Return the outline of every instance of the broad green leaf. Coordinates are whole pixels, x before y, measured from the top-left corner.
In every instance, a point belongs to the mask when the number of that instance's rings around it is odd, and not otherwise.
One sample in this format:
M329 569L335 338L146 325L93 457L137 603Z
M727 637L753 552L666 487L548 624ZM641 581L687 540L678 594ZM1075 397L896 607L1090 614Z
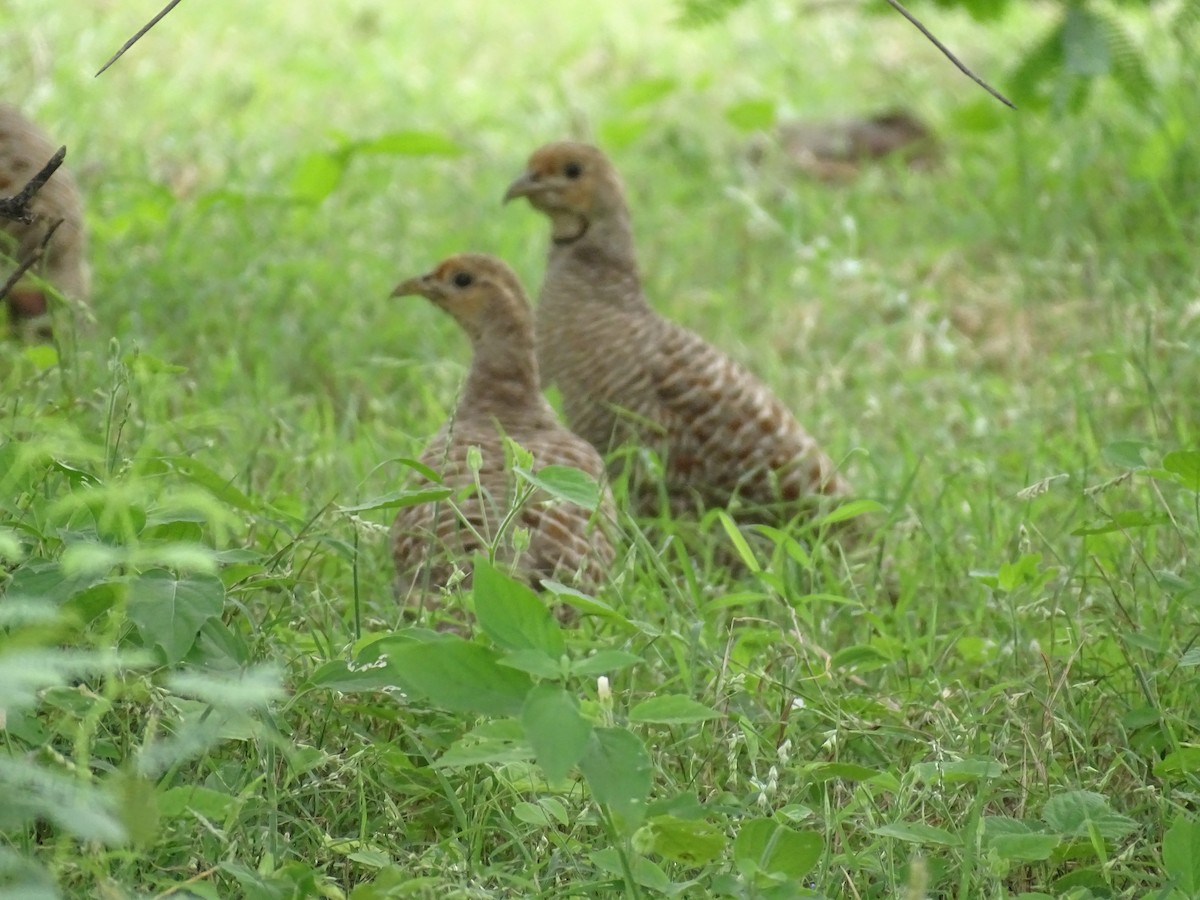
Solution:
M500 664L522 671L540 678L551 680L560 680L564 674L562 658L556 659L551 657L543 651L530 649L505 654L498 659Z
M1186 896L1193 897L1200 896L1200 821L1180 815L1175 821L1165 835L1162 850L1164 867L1176 890L1180 891Z
M1191 667L1200 666L1200 645L1189 649L1179 658L1178 665L1182 667Z
M529 587L504 574L490 564L484 556L476 555L473 562L473 592L475 613L481 630L501 648L512 651L537 650L555 659L565 654L566 647L561 628L549 610Z
M1015 834L999 835L989 841L988 846L991 852L1001 859L1024 862L1048 860L1062 839L1058 834L1046 834L1030 833L1028 834Z
M746 132L767 130L775 124L776 116L776 103L770 99L758 99L738 102L726 108L725 115L726 120L740 130Z
M601 495L600 486L596 480L578 468L560 465L549 465L540 469L535 473L521 467L514 467L514 471L520 478L554 497L577 505L589 511L595 511L599 504Z
M645 747L639 738L627 730L619 728L595 728L589 740L588 747L579 765L597 802L608 806L635 826L644 811L644 803L651 786L651 762Z
M882 773L878 770L851 763L814 763L804 767L805 775L817 784L836 779L842 779L852 781L863 781L876 777Z
M1190 776L1200 772L1200 746L1183 746L1167 755L1155 763L1153 770L1156 777L1165 778L1171 776Z
M659 894L668 896L673 894L671 881L659 865L648 859L636 856L629 860L633 878L636 883ZM625 868L621 861L617 848L607 848L590 853L588 857L598 868L607 873L615 879L623 879L625 875Z
M856 671L871 671L890 664L894 661L878 648L870 645L854 645L840 650L830 658L830 666L835 669L852 669Z
M629 111L658 102L673 93L678 87L677 79L670 77L661 77L637 80L629 84L618 91L615 100L616 105L623 109Z
M417 131L398 131L353 144L351 148L353 153L402 156L430 156L453 157L460 155L465 151L459 144L441 134Z
M570 819L564 804L557 797L542 797L535 803L523 801L516 804L513 809L515 817L519 820L539 827L548 828L561 826L565 827L569 825Z
M517 721L506 719L484 723L455 742L433 763L436 768L454 769L478 765L505 765L528 762L534 758L533 750L524 739L522 729Z
M898 822L871 829L871 833L911 843L928 844L955 847L962 846L960 837L945 829L920 823L904 822Z
M210 619L220 616L223 610L225 594L223 583L215 576L198 574L179 579L166 570L149 570L130 583L130 597L127 609L128 618L136 627L144 645L159 647L168 666L181 661L194 644L201 626Z
M681 819L668 815L659 815L649 820L642 828L644 839L648 842L650 851L658 854L669 860L691 866L704 866L719 859L725 847L726 840L722 830L703 820Z
M734 858L737 868L744 876L751 878L760 873L797 882L805 876L819 860L824 849L824 841L818 833L800 832L769 819L757 819L746 822L739 830L734 842Z
M718 712L707 706L682 695L660 695L641 702L632 708L629 713L629 721L659 724L684 724L701 722L720 717Z
M335 191L340 183L345 167L345 161L342 156L320 152L307 154L297 164L290 181L290 195L303 202L318 204Z
M1162 462L1162 467L1173 474L1189 491L1200 492L1200 451L1190 450L1188 451L1174 451L1166 455Z
M1066 836L1085 838L1089 837L1089 824L1103 837L1112 840L1119 839L1137 829L1137 822L1113 811L1107 799L1099 793L1088 791L1072 791L1052 797L1043 807L1043 820L1053 829Z
M1152 527L1171 523L1171 518L1167 514L1150 513L1134 510L1125 510L1117 513L1111 517L1109 521L1090 526L1079 527L1070 533L1074 536L1082 536L1095 535Z
M584 659L572 662L570 668L572 674L578 677L589 677L619 671L642 662L641 657L624 651L614 650L601 650Z
M1130 440L1113 442L1102 448L1101 453L1104 459L1111 464L1119 468L1136 470L1146 467L1146 457L1153 453L1153 449L1148 443Z
M203 464L190 457L184 456L163 457L162 461L192 482L208 490L213 496L229 505L245 511L258 514L262 512L261 504L256 503L232 485L231 481L225 478Z
M528 694L521 717L526 737L534 750L537 761L551 782L562 780L579 761L587 748L592 732L592 724L581 716L577 699L556 685L539 684Z
M471 712L496 716L519 716L533 683L528 675L499 664L495 651L457 638L452 640L412 643L392 649L389 656L391 666L397 671L406 687L427 698L436 705L458 712Z

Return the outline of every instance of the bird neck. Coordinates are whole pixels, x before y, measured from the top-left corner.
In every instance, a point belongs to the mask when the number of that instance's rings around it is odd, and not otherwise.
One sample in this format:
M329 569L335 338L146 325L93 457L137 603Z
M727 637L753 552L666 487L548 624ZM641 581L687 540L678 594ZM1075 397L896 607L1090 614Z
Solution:
M545 404L540 392L538 372L533 345L532 333L519 334L488 335L475 343L473 361L459 405L494 416L503 424L511 413L527 411L532 405L539 408Z
M561 286L572 302L593 301L621 307L641 308L646 306L637 262L631 225L626 212L593 220L582 237L568 243L551 243L546 281Z

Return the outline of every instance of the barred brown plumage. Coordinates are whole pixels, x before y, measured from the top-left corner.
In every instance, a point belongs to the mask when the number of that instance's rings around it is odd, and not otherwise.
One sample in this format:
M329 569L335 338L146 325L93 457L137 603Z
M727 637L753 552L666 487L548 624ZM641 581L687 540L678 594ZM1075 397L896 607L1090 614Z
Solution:
M664 463L667 496L676 512L696 505L727 506L736 497L753 504L793 503L817 496L844 497L851 493L850 484L794 416L757 377L698 336L655 313L644 297L623 186L615 169L600 150L584 143L562 142L545 145L530 156L525 173L510 185L504 201L522 197L551 220L551 241L548 264L537 307L538 356L543 384L558 384L568 425L603 452L630 442L656 448ZM653 512L658 502L653 491L638 494L646 512Z
M530 581L553 577L589 591L602 584L615 553L604 529L615 513L602 461L593 447L563 426L539 390L532 312L516 275L501 260L478 254L460 254L444 260L429 274L403 282L392 295L422 295L452 316L471 339L474 358L455 412L420 457L455 493L449 500L402 508L392 528L397 595L405 600L415 590L445 587L457 568L468 569L471 555L500 540L497 557ZM601 503L595 514L576 504L553 500L539 490L524 503L513 525L529 529L529 545L520 555L512 542L512 528L498 536L499 527L514 505L518 489L506 451L505 436L533 454L535 471L551 464L576 467L602 483ZM473 448L479 448L480 466L476 473L470 465Z
M62 220L49 242L42 257L29 273L42 277L67 297L84 303L90 298L89 273L85 257L86 242L81 199L74 181L65 167L60 166L35 195L30 205L35 219L29 224L0 219L0 258L9 257L8 263L0 268L0 285L10 274L9 265L14 268L38 249L55 222ZM0 103L0 196L13 197L47 164L58 149L45 134L15 107ZM24 278L7 294L6 303L13 330L26 337L49 337L49 306L44 290L29 278Z

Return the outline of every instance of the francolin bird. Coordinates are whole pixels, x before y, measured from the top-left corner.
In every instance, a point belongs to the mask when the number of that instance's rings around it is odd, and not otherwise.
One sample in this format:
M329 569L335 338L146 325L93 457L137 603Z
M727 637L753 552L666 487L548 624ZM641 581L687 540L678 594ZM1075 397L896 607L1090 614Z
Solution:
M23 337L44 339L50 336L50 307L44 286L35 283L33 276L38 276L64 295L85 303L89 296L89 273L85 258L86 240L80 195L70 174L61 165L34 196L30 206L34 221L26 223L0 218L0 286L25 261L38 252L43 253L40 259L10 290L4 301L11 331ZM14 107L0 103L0 197L13 198L50 161L57 149L43 132ZM55 222L60 222L44 249L40 250ZM0 335L6 329L0 323Z
M592 446L563 426L539 389L532 310L517 276L500 260L485 255L463 254L445 259L431 272L398 285L392 296L421 295L454 318L472 343L473 360L455 412L423 452L420 461L438 473L453 492L451 499L402 508L392 528L397 596L406 600L413 591L446 586L458 562L465 569L473 553L491 545L514 504L519 487L506 455L505 436L532 453L535 471L552 464L576 467L601 483L601 501L596 512L553 498L538 490L527 500L501 537L497 558L532 583L551 576L589 591L602 583L615 554L603 526L613 519L614 509L601 458ZM528 547L519 555L511 540L513 526L528 529ZM476 447L482 460L478 473L472 470L469 458Z
M694 511L696 505L728 507L736 497L752 506L781 504L787 517L818 496L845 497L852 490L835 465L789 411L754 375L698 336L657 314L647 302L639 275L629 214L621 181L611 162L596 147L572 141L541 146L529 159L526 171L509 186L504 202L523 197L550 219L551 235L548 264L536 313L538 358L543 385L558 384L568 426L603 452L633 442L657 450L664 466L664 487L673 512ZM652 514L659 508L659 495L644 484L634 487L642 512Z

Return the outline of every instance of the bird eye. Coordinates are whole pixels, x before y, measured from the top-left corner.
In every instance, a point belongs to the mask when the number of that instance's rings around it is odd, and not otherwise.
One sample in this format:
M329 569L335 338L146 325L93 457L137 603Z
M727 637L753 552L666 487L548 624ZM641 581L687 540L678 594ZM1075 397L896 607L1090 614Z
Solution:
M583 170L581 165L577 162L572 161L567 163L563 170L566 177L570 179L575 179L579 178Z
M472 276L468 273L464 271L457 272L453 279L453 283L460 288L464 288L472 284L473 280Z

